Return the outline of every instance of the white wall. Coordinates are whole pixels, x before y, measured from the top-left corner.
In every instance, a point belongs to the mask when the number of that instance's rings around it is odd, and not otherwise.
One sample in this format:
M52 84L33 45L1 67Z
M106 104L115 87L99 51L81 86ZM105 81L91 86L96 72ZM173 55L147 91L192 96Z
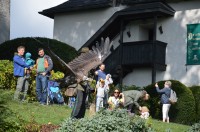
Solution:
M200 67L199 65L195 65L187 66L187 72L186 69L186 65L185 67L186 62L187 38L187 24L200 23L200 1L194 1L192 2L183 2L170 4L176 11L174 17L165 18L161 20L159 20L158 26L158 28L161 24L163 29L163 34L160 34L158 30L157 35L157 40L159 40L168 43L167 47L166 56L166 61L167 67L166 71L157 71L157 76L156 81L172 79L181 81L183 83L188 86L195 85L200 85ZM151 83L151 69L134 69L133 72L126 76L123 81L124 84L130 85L145 86Z
M169 4L176 10L175 16L167 18L159 19L158 26L162 25L163 30L163 34L160 34L158 30L157 35L157 40L159 40L168 43L167 47L166 56L166 62L167 66L166 71L157 71L157 81L164 80L173 79L178 80L185 84L189 86L194 85L200 85L200 66L196 65L191 66L187 66L187 72L186 69L186 48L187 44L186 25L194 23L200 23L200 1L194 1L190 2L186 2L174 3ZM102 26L115 12L124 8L125 7L112 7L108 9L102 9L98 11L91 11L79 13L67 14L59 15L55 16L54 23L54 38L64 42L78 49ZM151 83L151 68L138 68L133 70L133 72L129 74L123 79L123 83L127 85L145 86ZM124 33L124 42L147 40L147 33L145 36L145 29L141 28L144 24L151 25L150 21L145 21L146 23L136 21L128 24ZM119 45L118 41L120 36L117 36L114 41L115 48ZM130 39L126 33L130 28L131 36Z
M71 13L59 15L56 15L54 19L54 39L64 42L74 47L78 50L88 39L92 37L97 30L117 11L124 7L112 7L108 9L93 10L89 11L84 11L81 13L79 12L75 13Z

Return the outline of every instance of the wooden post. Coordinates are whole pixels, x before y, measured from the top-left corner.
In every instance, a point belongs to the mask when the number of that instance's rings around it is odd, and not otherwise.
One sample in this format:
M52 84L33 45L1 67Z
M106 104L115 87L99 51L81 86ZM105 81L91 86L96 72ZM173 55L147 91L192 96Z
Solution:
M155 44L156 42L157 28L157 15L155 15L154 18L154 24L153 37L152 52L153 52L152 55L152 83L155 83L156 81L156 64L155 66L156 60L155 62L156 54L156 48L155 50L156 46Z
M124 22L125 21L121 20L120 31L120 55L121 53L120 58L120 70L121 68L119 78L120 89L122 92L122 87L121 87L123 83L123 69L122 65L123 59L123 34L124 26Z

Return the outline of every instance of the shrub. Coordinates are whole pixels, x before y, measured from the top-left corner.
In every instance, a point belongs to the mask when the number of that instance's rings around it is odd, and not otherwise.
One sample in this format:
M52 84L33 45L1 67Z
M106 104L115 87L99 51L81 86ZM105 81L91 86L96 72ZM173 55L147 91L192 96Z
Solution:
M190 87L190 88L193 94L195 101L196 115L196 121L200 121L200 86L194 86Z
M11 100L12 92L5 90L0 89L0 131L2 132L6 131L7 132L23 132L24 130L23 126L25 123L25 121L20 117L22 116L16 115L18 114L12 112L6 105L7 100Z
M169 113L170 121L183 124L187 124L194 123L195 121L195 102L194 97L190 89L183 84L178 81L172 80L171 79L172 85L172 89L177 93L178 101L176 104L172 105L171 106ZM150 99L148 103L149 103L150 109L150 113L153 118L161 119L162 117L162 110L161 106L158 102L160 101L160 98L157 92L156 91L154 84L152 84L144 88L149 93L151 98ZM164 84L165 81L161 81L157 83L161 87L159 88L163 88Z
M0 89L4 89L5 91L5 89L14 91L16 88L17 78L13 76L13 62L8 60L0 60ZM36 100L36 95L35 91L36 87L36 83L35 79L36 73L35 71L32 71L31 76L29 80L29 84L30 84L27 94L27 101L31 102ZM56 72L53 71L52 74L52 79L58 79L64 77L64 74L63 73L58 71Z
M189 132L200 132L200 122L198 123L196 123L189 128L188 131Z
M62 59L66 62L68 62L75 58L76 57L78 53L75 48L72 47L62 42L52 39L37 37L35 41L35 38L27 37L25 38L19 38L11 40L5 42L0 45L0 60L13 60L14 53L17 52L17 47L21 45L26 47L25 51L28 52L32 53L32 57L35 61L38 57L38 48L44 48L45 50L45 53L51 56L54 63L54 70L59 71L66 71L62 65L59 65L59 62L54 57L50 55L48 50L45 49L45 47L47 47L41 44L42 43L48 45L49 43L49 46L53 52L54 52Z
M144 120L139 120L139 123L137 122L138 120L133 120L129 117L128 116L126 111L124 110L116 110L112 111L106 110L101 110L103 111L99 111L96 115L91 118L85 118L77 120L78 119L71 119L69 118L65 120L61 126L57 131L58 132L64 131L71 132L77 132L81 131L88 132L100 132L104 131L115 132L117 131L122 132L129 132L127 131L133 132L131 131L137 132L141 131L146 132L148 129L146 125L145 124Z
M124 86L126 85L122 86L122 90L124 91L133 90L141 90L141 88L134 85L130 86Z
M93 103L94 104L95 103L96 95L95 88L96 90L96 80L93 80L89 82L89 84L92 90L88 92L90 92L90 94L88 96L88 103Z
M14 90L16 86L16 79L13 75L13 63L11 61L7 60L0 60L0 89L7 89Z

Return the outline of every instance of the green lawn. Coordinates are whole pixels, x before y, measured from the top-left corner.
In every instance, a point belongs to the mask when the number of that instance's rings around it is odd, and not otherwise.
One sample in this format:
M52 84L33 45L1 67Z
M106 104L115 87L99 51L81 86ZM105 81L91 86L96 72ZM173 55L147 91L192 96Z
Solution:
M46 124L50 123L55 124L60 124L65 118L69 117L71 113L71 109L66 105L41 105L38 103L19 103L14 101L10 101L8 104L9 108L14 112L19 114L25 121L30 121L33 116L35 120L35 121L40 124Z
M183 132L187 130L188 130L188 129L190 126L178 124L176 123L164 123L161 121L156 120L152 120L152 127L158 132L166 132L167 128L168 129L172 130L172 132Z
M38 124L47 124L49 123L58 125L58 124L62 123L63 120L69 117L70 117L71 112L71 108L70 108L66 105L53 105L43 106L36 102L34 103L20 103L16 101L13 101L12 98L13 95L9 92L3 92L0 89L0 104L2 103L1 101L4 100L3 103L4 101L3 105L8 109L13 112L18 116L27 122L32 122L30 121L34 119ZM166 132L167 129L169 129L173 132L183 132L187 130L190 126L183 125L174 123L164 123L161 121L159 121L154 119L151 119L147 120L148 125L149 124L158 132ZM86 116L89 116L89 112L87 110ZM7 115L8 117L6 118L9 118L9 115Z

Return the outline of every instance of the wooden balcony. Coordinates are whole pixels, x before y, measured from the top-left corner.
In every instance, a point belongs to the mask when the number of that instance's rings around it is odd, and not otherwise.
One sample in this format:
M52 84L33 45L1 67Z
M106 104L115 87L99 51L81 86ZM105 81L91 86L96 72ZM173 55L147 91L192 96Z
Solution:
M166 49L167 43L166 43L159 41L139 41L137 42L129 42L121 44L117 49L113 51L111 55L106 59L104 63L106 64L106 72L109 73L113 73L119 65L131 68L144 67L148 67L153 68L153 65L156 69L157 70L166 70L165 57L166 59Z

